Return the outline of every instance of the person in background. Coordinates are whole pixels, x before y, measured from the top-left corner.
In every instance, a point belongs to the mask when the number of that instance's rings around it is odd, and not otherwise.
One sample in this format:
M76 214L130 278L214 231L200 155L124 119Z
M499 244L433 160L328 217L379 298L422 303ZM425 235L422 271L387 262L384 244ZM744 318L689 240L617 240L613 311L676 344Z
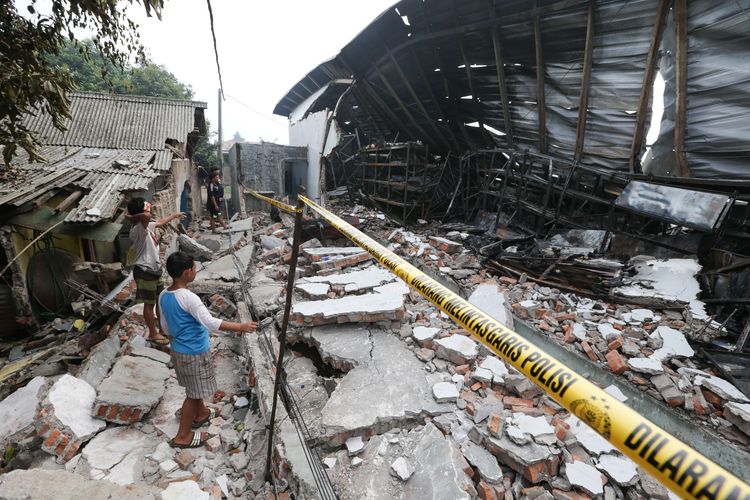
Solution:
M173 448L192 448L201 446L208 438L208 434L204 432L192 431L207 423L216 416L216 410L205 405L204 398L212 397L217 390L213 358L210 348L209 331L254 332L258 325L254 322L238 323L223 321L212 316L197 295L188 289L188 285L195 279L197 271L193 258L182 252L175 252L168 257L166 265L168 273L173 281L172 285L160 294L161 320L162 329L171 337L171 359L174 366L179 384L185 388L186 394L180 413L180 425L177 433L170 443Z
M156 229L161 227L176 219L183 220L185 213L174 213L153 223L152 204L139 197L135 197L129 201L127 208L127 218L133 223L129 235L135 251L135 258L133 274L137 287L135 302L144 304L143 315L149 334L148 340L157 345L162 346L169 344L169 340L157 330L159 311L157 301L158 295L163 289L161 278L162 274L162 267L159 255L159 247Z
M229 227L224 220L222 211L224 207L224 187L220 182L220 173L219 169L213 169L207 187L207 209L209 214L210 226L213 232L219 232L215 227L217 221L225 230Z

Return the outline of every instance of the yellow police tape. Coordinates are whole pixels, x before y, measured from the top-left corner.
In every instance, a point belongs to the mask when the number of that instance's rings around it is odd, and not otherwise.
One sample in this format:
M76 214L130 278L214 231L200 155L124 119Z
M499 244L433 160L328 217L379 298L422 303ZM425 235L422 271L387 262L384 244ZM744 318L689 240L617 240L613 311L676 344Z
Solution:
M249 188L245 188L245 191L260 200L267 202L272 205L287 213L295 213L302 210L271 198L263 195Z
M383 246L304 196L299 196L303 202L357 245L364 249L382 264L460 324L487 346L521 372L572 413L590 426L622 452L647 470L666 487L685 498L750 500L750 486L614 398L519 335L423 273Z

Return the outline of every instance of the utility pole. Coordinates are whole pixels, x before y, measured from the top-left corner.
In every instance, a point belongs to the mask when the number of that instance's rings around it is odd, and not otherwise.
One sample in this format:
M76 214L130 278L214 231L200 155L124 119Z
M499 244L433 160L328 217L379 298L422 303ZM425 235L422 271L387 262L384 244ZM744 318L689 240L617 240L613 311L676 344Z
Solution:
M221 89L218 89L217 93L218 95L218 131L217 154L217 166L220 171L220 173L223 177L223 141L222 118L222 96Z

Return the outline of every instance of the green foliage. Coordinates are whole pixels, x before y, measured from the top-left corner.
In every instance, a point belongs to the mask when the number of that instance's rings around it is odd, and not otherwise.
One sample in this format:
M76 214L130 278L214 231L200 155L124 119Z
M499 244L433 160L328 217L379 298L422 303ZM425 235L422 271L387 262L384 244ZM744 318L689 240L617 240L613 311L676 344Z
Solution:
M208 170L209 169L217 165L217 142L215 133L209 132L211 136L201 136L198 140L192 158L195 164ZM206 128L210 131L210 123L206 120Z
M68 93L76 89L76 84L71 72L51 65L48 58L58 55L68 42L76 40L74 30L94 32L92 43L101 57L123 71L131 61L131 55L135 55L138 62L146 63L145 51L138 37L137 25L125 16L124 4L140 4L148 15L160 15L164 0L130 0L126 3L115 0L49 0L49 13L41 13L36 10L37 0L30 0L27 16L21 15L12 1L0 0L0 96L0 144L3 148L3 159L7 165L17 153L19 146L26 151L32 161L44 160L38 154L39 141L23 123L24 116L29 113L49 113L55 127L64 131L66 121L70 116ZM91 60L91 55L84 45L83 51Z
M69 72L75 81L78 90L172 98L189 99L193 97L192 87L181 82L163 66L147 62L140 65L120 67L114 64L99 52L91 39L80 42L67 42L57 54L48 56L49 64L59 70Z

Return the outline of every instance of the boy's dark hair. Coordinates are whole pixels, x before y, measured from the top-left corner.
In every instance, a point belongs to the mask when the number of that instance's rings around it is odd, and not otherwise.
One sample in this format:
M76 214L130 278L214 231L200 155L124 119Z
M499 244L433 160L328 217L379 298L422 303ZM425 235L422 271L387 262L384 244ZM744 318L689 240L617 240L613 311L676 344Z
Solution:
M127 207L128 214L132 216L140 214L144 212L145 200L141 197L134 197L128 202Z
M211 170L211 173L209 179L212 180L220 175L220 170L217 168L215 168Z
M192 269L194 262L193 258L185 253L178 251L173 253L167 258L166 265L167 272L172 279L177 279L187 270Z

